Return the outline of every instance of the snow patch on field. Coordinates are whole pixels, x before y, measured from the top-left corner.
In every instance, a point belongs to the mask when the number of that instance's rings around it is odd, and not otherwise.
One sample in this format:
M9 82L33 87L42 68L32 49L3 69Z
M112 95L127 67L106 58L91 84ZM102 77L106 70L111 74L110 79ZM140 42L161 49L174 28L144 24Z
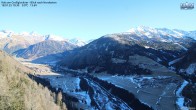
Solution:
M181 60L183 57L179 58L169 62L169 66Z
M190 64L188 68L186 69L186 73L189 74L194 74L196 70L196 63L192 63L194 64Z
M178 43L173 43L178 45L186 51L189 50L187 48L183 46Z
M125 63L126 61L127 60L116 58L112 58L112 62L117 64L120 63Z
M176 102L176 104L180 107L178 108L183 108L183 110L188 110L188 108L184 106L184 98L181 93L182 93L182 91L184 88L188 83L187 81L184 81L181 86L176 92L177 97L179 97Z
M157 62L161 62L163 61L159 58L157 58Z
M85 100L86 104L90 106L91 104L91 100L89 94L88 96L88 92L87 94L84 90L83 92L75 92L75 94L79 94L79 95L83 96L83 100ZM83 103L82 101L81 103Z
M177 69L175 67L171 66L167 68L171 69L169 70L175 71Z
M149 48L151 47L148 46L143 46L148 49Z

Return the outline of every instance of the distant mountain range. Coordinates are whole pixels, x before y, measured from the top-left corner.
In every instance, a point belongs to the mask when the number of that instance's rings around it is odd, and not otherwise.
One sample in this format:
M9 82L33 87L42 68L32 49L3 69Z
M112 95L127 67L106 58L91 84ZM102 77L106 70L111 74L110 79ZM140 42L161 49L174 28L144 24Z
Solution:
M16 51L20 50L21 49L27 48L32 45L45 41L50 40L56 41L58 42L65 41L69 43L70 43L70 45L82 46L86 44L84 41L77 39L66 39L62 37L53 35L41 35L34 32L28 33L27 32L17 33L10 31L3 30L1 31L0 32L0 49L5 51L11 54Z
M72 38L74 39L70 39L69 42L80 47L81 46L83 46L87 44L88 43L78 38Z
M132 33L134 33L139 36L146 36L150 38L154 36L154 37L158 37L163 35L164 36L171 36L175 38L190 37L196 40L196 31L187 31L176 29L159 28L152 28L144 26L140 26L136 28L132 28L127 32ZM164 39L167 41L172 41L172 39Z
M110 73L129 74L135 73L140 74L147 74L152 73L150 68L158 68L155 66L149 65L143 62L147 61L151 61L152 64L156 65L160 64L163 66L168 66L168 62L174 59L178 56L187 51L196 41L190 36L180 33L175 30L163 29L155 29L147 27L139 27L135 29L132 29L128 32L112 34L106 35L96 40L95 40L84 46L73 50L66 54L60 64L61 66L65 66L74 69L86 69L92 72L101 72L105 71ZM139 60L133 60L137 58Z
M50 40L46 40L41 42L40 42L30 46L28 48L17 50L19 51L17 51L13 53L17 56L15 57L21 57L27 59L33 59L45 56L52 54L55 54L63 52L76 48L77 46L73 44L66 41L58 41Z
M57 36L51 35L47 35L43 36L35 33L21 33L19 34L8 31L0 31L0 41L1 43L0 48L5 51L9 53L13 53L18 57L20 57L28 59L32 59L37 62L39 60L44 60L44 62L53 59L52 61L59 60L63 60L58 64L74 69L87 69L92 72L97 72L106 71L110 73L120 73L124 74L133 73L142 73L147 74L151 72L153 67L145 66L143 65L148 65L141 62L150 61L155 65L168 66L168 63L179 56L187 51L195 42L195 31L186 31L174 29L172 30L165 28L160 29L142 26L131 29L127 32L112 34L105 35L97 39L87 43L79 39L73 39L67 40ZM137 62L131 60L135 59L143 59L143 61Z

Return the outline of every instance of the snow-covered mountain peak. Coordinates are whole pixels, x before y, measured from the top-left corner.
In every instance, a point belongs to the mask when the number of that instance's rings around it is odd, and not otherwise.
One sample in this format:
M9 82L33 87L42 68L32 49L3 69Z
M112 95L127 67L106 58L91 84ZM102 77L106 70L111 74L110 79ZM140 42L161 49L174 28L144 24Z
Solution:
M42 36L42 35L34 31L33 31L29 33L29 35L34 36Z
M128 32L132 33L130 34L135 34L139 36L146 36L150 38L153 38L151 37L158 33L157 29L145 26L139 26L135 28L131 28Z
M155 32L156 34L157 30L155 29L150 27L144 26L140 26L136 28L139 30L145 32L149 31L150 32Z
M157 28L158 32L163 35L167 35L172 36L176 38L182 38L184 34L174 29L161 28Z
M74 39L70 39L69 42L75 45L79 46L83 46L87 44L85 41L78 38L72 38Z
M62 37L50 34L45 36L45 40L50 40L61 41L65 41L66 39Z
M15 33L13 31L9 30L1 30L1 32L6 33Z
M25 35L23 36L31 35L27 32L21 32L20 35Z
M181 38L186 37L190 37L194 39L196 39L196 31L187 31L176 29L160 28L153 28L145 26L137 26L139 27L129 29L128 32L130 34L134 34L138 36L139 37L145 36L149 38L161 38L161 36L168 36L168 37L173 39L174 38L180 39Z
M134 30L135 31L144 32L148 31L152 32L156 32L156 30L157 29L146 26L139 26L135 28L131 28L129 31L129 32Z
M4 30L0 31L0 39L8 37L10 37L15 34L13 31L7 30Z

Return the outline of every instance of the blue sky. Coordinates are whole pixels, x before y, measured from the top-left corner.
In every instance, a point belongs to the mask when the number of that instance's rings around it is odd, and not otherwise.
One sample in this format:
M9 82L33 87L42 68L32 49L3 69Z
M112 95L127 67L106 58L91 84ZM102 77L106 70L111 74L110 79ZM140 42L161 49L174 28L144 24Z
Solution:
M185 2L191 2L196 4L196 0L133 0L57 0L58 3L55 5L42 5L37 7L19 8L0 7L0 30L4 29L9 30L16 32L30 32L34 31L38 33L45 34L52 34L62 36L66 38L72 38L77 37L85 40L94 39L102 36L106 34L124 32L132 28L143 25L158 28L162 28L164 27L172 29L196 30L196 9L190 10L180 10L180 3Z

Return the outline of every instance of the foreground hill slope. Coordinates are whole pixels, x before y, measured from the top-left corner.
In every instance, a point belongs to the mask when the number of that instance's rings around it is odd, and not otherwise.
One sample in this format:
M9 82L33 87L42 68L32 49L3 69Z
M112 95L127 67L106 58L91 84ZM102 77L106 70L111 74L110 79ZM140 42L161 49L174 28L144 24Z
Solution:
M47 89L33 81L28 77L26 73L33 72L27 68L16 61L11 57L7 54L2 51L0 51L0 89L0 109L3 110L58 110L62 108L58 107L55 103L54 97L53 97L51 92Z

